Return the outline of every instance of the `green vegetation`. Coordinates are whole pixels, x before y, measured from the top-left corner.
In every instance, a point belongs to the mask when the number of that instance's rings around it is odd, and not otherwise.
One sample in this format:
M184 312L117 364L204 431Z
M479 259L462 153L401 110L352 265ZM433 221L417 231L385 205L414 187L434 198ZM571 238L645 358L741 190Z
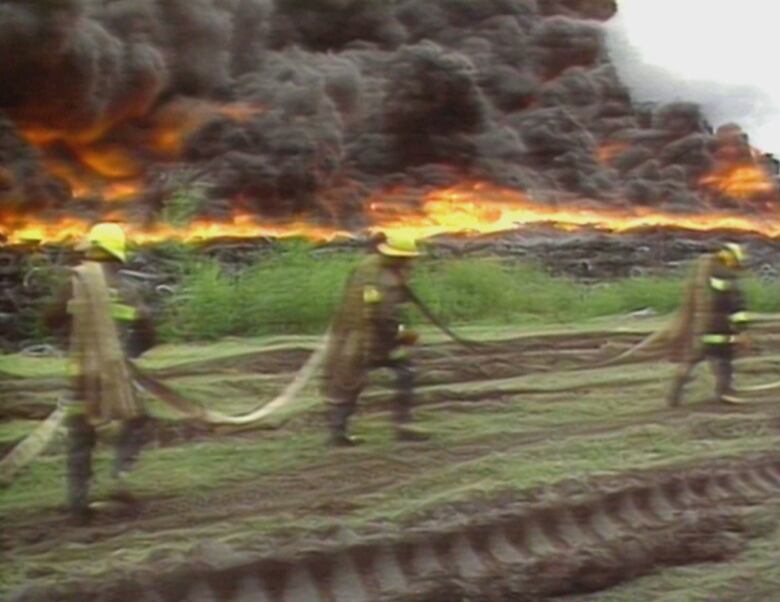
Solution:
M169 300L161 329L162 335L169 340L215 339L227 335L253 336L282 333L316 333L324 330L343 288L344 282L350 270L360 258L356 255L334 255L321 259L311 254L307 246L299 244L284 245L277 254L232 274L225 271L215 259L192 262L183 280L182 292Z
M220 541L237 550L264 553L268 546L302 534L367 533L400 529L438 515L448 517L453 503L504 500L508 494L519 499L538 486L613 476L775 449L777 404L767 403L715 412L700 403L711 395L712 385L705 369L688 387L685 407L670 411L662 404L672 366L652 362L627 366L524 374L520 366L515 377L423 385L418 391L418 425L435 435L427 445L404 446L394 442L385 409L390 392L381 382L364 396L352 429L366 444L350 451L326 448L322 399L314 382L305 391L305 405L278 430L234 434L218 433L146 447L131 478L132 491L151 504L133 528L117 529L86 544L60 545L26 542L26 529L14 533L19 546L0 572L0 591L25 583L56 583L81 574L104 580L120 564L123 570L196 557L198 541ZM258 363L242 364L244 358L277 340L245 340L157 347L143 361L156 369L183 370L167 382L185 394L226 412L243 412L279 390L290 376L258 370ZM680 600L718 599L716 585L734 587L756 565L770 570L779 553L777 534L767 530L733 566L735 579L726 579L722 564L676 567L614 589L606 600L654 600L680 588ZM23 472L0 497L0 514L16 524L61 518L64 495L64 457L61 443ZM105 499L110 490L111 432L105 432L96 457L94 499ZM42 364L40 369L24 366L28 400L48 378L53 359L24 359ZM0 440L12 441L34 423L20 420L0 432ZM742 368L767 358L747 358L740 363L740 378L761 378ZM648 320L620 319L613 327L636 329ZM196 372L190 368L203 360L231 360ZM508 329L495 327L480 336L490 341ZM252 512L237 511L233 499L255 506ZM713 595L688 598L686 587ZM469 390L472 402L457 402L459 393ZM534 334L537 329L512 329L512 335ZM685 586L686 574L696 578L696 585ZM191 517L188 523L176 518L177 513ZM269 351L267 369L276 363Z
M25 339L32 340L40 340L46 336L47 332L42 319L42 313L50 300L60 288L65 279L65 269L53 269L46 256L41 253L31 253L21 257L19 268L21 273L25 274L24 289L27 297L20 299L18 295L9 290L7 300L11 300L19 309L12 320L4 320L2 324L3 335L11 340Z
M168 341L211 340L230 335L251 336L290 333L319 333L325 330L349 272L363 255L356 253L315 254L304 243L284 244L280 251L237 272L228 272L215 260L190 261L185 271L180 293L168 301L161 331ZM422 259L415 272L413 286L424 301L445 321L451 323L556 324L650 309L661 314L673 311L678 306L684 274L661 277L637 277L590 285L568 277L554 277L535 265L496 259L472 258L457 260ZM748 279L745 287L751 310L765 312L780 311L780 299L773 287L755 279ZM413 314L412 322L420 322L422 318Z
M412 285L433 309L469 338L491 341L550 335L548 347L507 356L506 362L483 362L480 373L461 369L478 361L446 347L428 347L429 361L421 361L416 414L420 426L434 435L430 443L407 447L394 442L386 411L390 392L388 375L380 375L362 399L352 430L367 443L351 451L326 448L320 383L311 382L274 431L191 433L178 425L173 411L149 399L149 411L159 419L159 446L148 445L131 477L131 489L150 504L135 528L116 530L85 544L72 542L63 527L65 545L29 541L28 524L51 519L57 534L64 496L64 441L60 439L0 494L0 516L13 525L14 555L0 572L0 592L27 583L55 583L81 574L104 580L119 565L133 569L197 558L197 541L220 541L241 552L261 553L295 535L390 531L451 512L451 504L521 498L541 485L619 475L774 450L777 444L777 405L773 401L720 409L705 403L712 391L711 375L702 367L687 389L685 406L671 411L663 403L673 366L656 362L579 370L568 340L555 342L560 334L604 332L603 347L615 332L640 334L654 330L663 319L612 317L647 308L666 314L677 306L684 274L637 278L594 284L549 275L536 266L492 258L459 260L421 259ZM139 361L184 395L231 415L250 410L282 390L293 369L324 330L350 270L364 255L356 252L321 253L304 244L285 244L242 268L195 256L182 247L156 248L180 268L180 290L166 302L161 318L163 333L170 340L196 340L238 335L240 339L157 346ZM754 589L772 597L780 545L777 532L766 528L733 563L669 568L601 594L605 600L743 599L742 584L759 573ZM36 358L8 355L0 357L4 388L1 403L16 416L0 427L0 447L10 447L38 423L19 408L51 405L67 389L63 358ZM104 430L96 457L94 499L105 499L111 489L112 431ZM776 354L739 359L737 379L741 386L765 382L779 361ZM751 311L780 311L774 288L753 278L744 283ZM527 368L544 352L560 353L551 373ZM427 345L442 339L425 332Z
M172 275L179 284L177 293L161 301L159 297L146 299L160 309L157 320L162 341L211 341L228 336L257 336L323 333L342 294L344 284L351 269L365 256L361 251L321 252L305 241L279 242L274 250L259 254L254 262L240 266L221 263L218 259L198 254L190 247L176 243L162 243L147 251L174 271ZM537 265L508 259L476 257L464 259L419 259L411 284L423 300L447 323L540 325L571 324L599 317L624 314L647 309L666 315L678 306L685 273L628 278L593 284L562 276L553 276ZM29 262L41 261L31 281L40 301L23 310L15 327L17 340L42 341L47 335L39 317L64 276L64 271L54 270L33 255ZM745 279L744 287L751 312L780 312L780 299L775 286L751 276ZM421 324L423 318L413 311L410 322Z

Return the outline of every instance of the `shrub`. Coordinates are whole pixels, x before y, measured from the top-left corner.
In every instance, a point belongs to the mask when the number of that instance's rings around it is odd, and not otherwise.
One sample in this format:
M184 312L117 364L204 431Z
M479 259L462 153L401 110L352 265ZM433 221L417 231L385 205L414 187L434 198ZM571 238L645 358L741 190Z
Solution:
M226 273L215 260L202 260L189 265L183 280L182 292L168 301L161 333L167 339L212 339L227 335L248 336L282 333L316 333L325 331L335 306L341 297L345 280L362 255L355 253L314 254L309 245L288 243L281 246L281 251L233 274ZM460 260L421 259L415 270L412 286L427 305L445 322L524 323L572 322L602 316L624 314L648 308L658 313L669 313L678 306L684 279L682 274L659 277L637 277L595 284L586 284L567 277L553 277L536 266L490 258L475 258ZM780 311L780 298L772 286L755 279L746 279L745 288L749 310L763 312ZM410 315L412 323L424 321L414 310Z
M251 336L279 333L314 333L324 330L341 292L348 273L357 260L357 256L316 257L310 253L307 247L299 245L286 245L280 253L259 261L235 274L226 273L215 260L202 260L191 265L182 282L182 292L168 300L161 332L162 336L170 340L193 339L210 339L231 335Z

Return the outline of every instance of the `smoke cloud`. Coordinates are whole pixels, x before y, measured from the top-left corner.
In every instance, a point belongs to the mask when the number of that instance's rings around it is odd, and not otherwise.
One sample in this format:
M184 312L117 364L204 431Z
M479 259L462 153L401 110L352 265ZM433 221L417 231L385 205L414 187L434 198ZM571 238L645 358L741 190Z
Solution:
M614 0L181 0L0 0L0 129L0 203L24 212L39 207L74 209L73 197L80 199L79 210L100 212L102 188L93 186L95 179L144 180L132 211L152 220L182 181L206 190L207 201L197 211L217 218L237 209L274 217L300 217L356 228L363 223L367 199L380 190L423 190L468 181L485 180L550 198L577 198L608 206L641 205L677 210L702 208L702 194L717 205L732 202L718 190L702 191L699 183L710 171L755 161L739 129L715 134L707 122L708 110L682 101L653 106L637 105L631 97L639 83L630 74L638 55L627 53L623 25L610 25L609 49L603 23L616 13ZM760 98L743 86L739 98L749 105ZM69 175L75 168L89 182L77 185ZM632 92L618 75L617 64Z
M739 123L749 135L753 144L767 152L780 153L780 89L768 67L778 50L776 27L780 13L780 8L774 3L757 0L747 0L736 5L728 0L710 0L705 3L695 0L618 0L619 12L607 25L610 56L621 78L637 100L659 102L689 101L700 105L705 116L715 126L731 122Z

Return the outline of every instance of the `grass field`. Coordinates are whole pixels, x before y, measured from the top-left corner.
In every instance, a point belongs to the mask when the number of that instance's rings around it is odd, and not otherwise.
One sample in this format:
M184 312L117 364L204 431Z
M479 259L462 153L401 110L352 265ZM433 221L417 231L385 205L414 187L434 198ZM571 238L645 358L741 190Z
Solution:
M227 269L215 260L199 260L189 256L183 263L182 283L176 294L166 301L161 331L167 341L213 340L221 337L323 332L342 293L343 284L350 270L365 255L357 252L318 254L305 244L281 245L279 251L240 269ZM443 320L450 323L532 325L579 322L601 316L616 315L647 309L662 314L672 311L678 305L685 271L659 276L647 276L590 284L561 276L552 276L536 265L524 261L475 258L441 260L424 258L417 262L412 284L419 295ZM743 284L752 311L780 312L780 299L773 285L748 276ZM419 321L419 316L411 314L412 321Z
M413 525L445 523L476 508L488 509L506 500L530 499L545 487L589 488L604 479L630 479L634 476L776 450L780 411L770 398L748 406L720 406L707 402L712 383L704 369L689 388L686 406L669 410L663 401L672 367L662 362L642 362L602 369L588 366L627 347L658 326L661 320L615 316L560 326L476 325L462 328L469 336L495 344L476 350L462 350L425 329L425 344L417 350L419 425L435 435L427 444L401 445L393 440L387 414L390 393L387 376L380 374L365 396L352 427L366 442L355 450L331 450L325 445L324 406L316 385L307 386L300 404L279 419L272 430L237 433L213 431L175 421L175 413L150 399L151 412L160 417L131 483L144 504L140 517L105 516L84 530L68 526L63 513L64 471L61 440L0 495L0 516L7 527L1 539L6 556L0 575L3 591L27 584L52 584L75 580L100 580L117 572L151 571L197 562L214 547L241 560L322 542L347 542L374 534L400 534ZM227 412L246 411L279 392L316 342L317 336L266 337L166 345L153 349L141 363L191 398ZM780 557L776 506L763 506L761 533L749 539L743 552L728 563L673 566L584 599L625 600L773 599L743 596L777 591L776 574L769 570ZM29 412L40 417L65 389L64 360L2 356L0 374L5 374L0 402L12 415L0 425L0 444L8 446L36 424ZM768 328L760 337L761 355L741 360L738 377L741 384L767 380L780 362L780 337ZM95 499L105 498L109 491L110 446L104 444L97 455Z

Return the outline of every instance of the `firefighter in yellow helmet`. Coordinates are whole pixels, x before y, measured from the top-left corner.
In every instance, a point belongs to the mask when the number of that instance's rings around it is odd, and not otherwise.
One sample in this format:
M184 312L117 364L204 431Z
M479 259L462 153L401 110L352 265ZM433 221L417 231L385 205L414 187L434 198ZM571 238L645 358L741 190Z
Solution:
M122 424L116 441L116 458L112 474L116 480L115 495L129 502L132 497L123 489L122 478L135 461L141 448L143 432L147 417L135 394L126 363L126 355L137 356L154 344L154 328L136 290L120 277L119 271L126 258L126 242L124 230L115 223L100 223L91 228L85 240L76 250L83 251L83 261L74 269L46 315L46 321L51 328L67 335L73 384L72 398L68 404L66 422L68 429L67 470L69 507L75 519L81 523L88 521L91 515L88 503L88 492L91 475L92 453L96 443L96 427L115 420Z
M401 440L421 440L427 438L424 433L407 428L411 418L414 378L413 368L405 348L416 343L417 335L405 327L402 315L402 306L416 299L408 285L413 260L420 255L414 237L395 232L377 246L377 253L365 259L349 277L342 301L333 319L325 361L324 384L330 407L329 424L332 444L339 446L355 445L356 441L347 434L347 422L355 409L358 397L365 385L368 374L372 369L389 368L396 374L396 393L393 403L393 414L397 438Z
M721 402L732 389L733 361L736 348L744 339L743 333L747 327L748 317L739 283L739 277L745 263L745 253L742 247L735 243L726 243L717 252L706 255L699 260L694 273L686 288L684 303L677 317L677 325L672 343L672 359L678 361L679 365L668 398L668 404L675 407L679 404L683 388L693 368L704 359L709 360L716 379L716 399Z

